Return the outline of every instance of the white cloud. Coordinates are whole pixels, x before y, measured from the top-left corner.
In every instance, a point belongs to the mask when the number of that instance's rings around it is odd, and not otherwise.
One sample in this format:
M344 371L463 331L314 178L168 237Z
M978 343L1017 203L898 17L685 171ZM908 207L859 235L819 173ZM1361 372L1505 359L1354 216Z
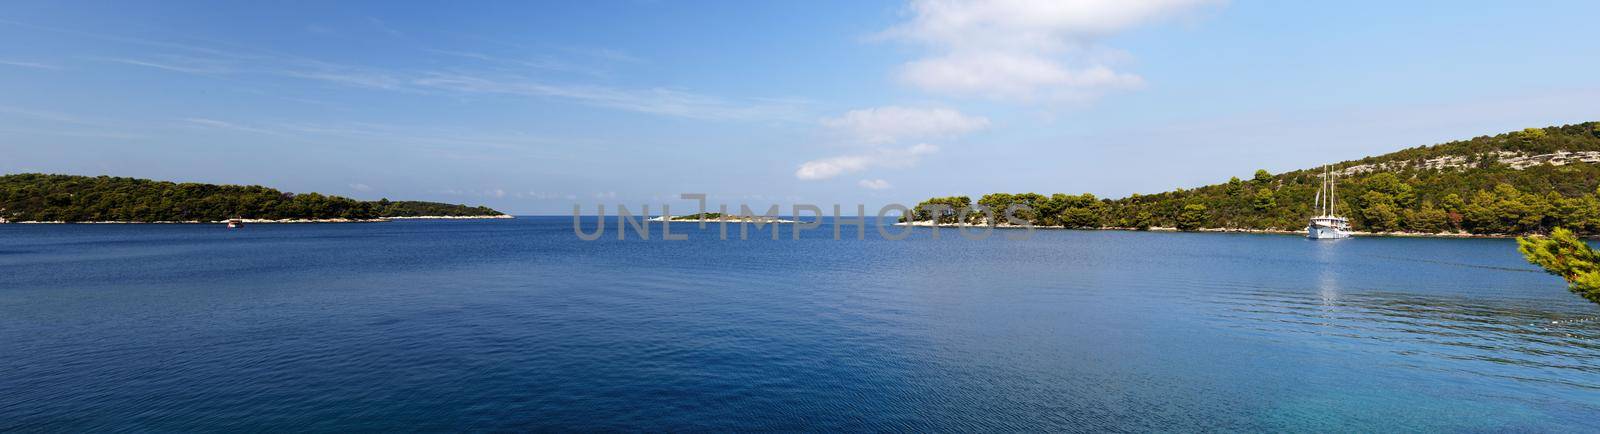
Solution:
M929 91L1010 100L1062 100L1090 98L1110 90L1137 88L1144 82L1138 75L1113 70L1117 52L1098 46L1098 40L1134 26L1191 10L1201 5L1222 2L1219 0L915 0L910 4L911 20L884 32L887 37L925 45L933 51L932 55L904 64L899 76L907 83Z
M890 183L882 179L863 179L858 182L858 185L864 188L875 190L882 190L889 189L893 187Z
M912 167L919 161L921 156L936 153L940 149L934 145L924 143L901 149L881 149L871 153L847 155L809 161L800 165L794 175L800 180L815 180L828 179L846 173L856 172L875 167Z
M1099 64L1074 68L1045 57L1026 53L989 52L985 53L957 53L914 61L905 65L901 75L904 80L921 88L955 94L979 95L999 99L1022 100L1046 99L1063 100L1081 100L1091 98L1107 90L1120 89L1135 89L1143 86L1143 79L1137 75L1118 72Z
M352 190L362 192L366 192L374 190L372 187L366 184L362 183L353 183L348 185Z
M894 106L881 107L852 110L839 117L822 119L821 125L850 134L853 139L869 144L879 144L894 143L903 139L945 138L962 135L986 128L991 124L987 118L979 116L967 116L953 109L941 108L921 108Z

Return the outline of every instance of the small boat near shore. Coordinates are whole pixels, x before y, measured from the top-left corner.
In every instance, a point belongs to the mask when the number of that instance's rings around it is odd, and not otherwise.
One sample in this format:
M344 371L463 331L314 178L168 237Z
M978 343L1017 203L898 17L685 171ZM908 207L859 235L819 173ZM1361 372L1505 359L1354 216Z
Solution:
M1319 214L1311 218L1306 230L1306 237L1312 239L1341 239L1350 237L1351 228L1347 219L1336 214L1336 188L1335 181L1337 174L1325 165L1322 184L1316 195L1316 210Z
M243 219L239 219L230 219L226 220L226 227L232 229L242 228L244 225Z

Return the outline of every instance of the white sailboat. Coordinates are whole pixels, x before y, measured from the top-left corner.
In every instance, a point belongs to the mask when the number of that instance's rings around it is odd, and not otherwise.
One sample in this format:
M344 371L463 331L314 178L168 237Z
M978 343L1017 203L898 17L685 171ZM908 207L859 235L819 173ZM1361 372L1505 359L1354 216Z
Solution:
M1316 210L1318 215L1311 218L1307 228L1307 237L1311 239L1341 239L1350 237L1350 226L1347 219L1336 215L1336 174L1325 165L1322 185L1316 195Z

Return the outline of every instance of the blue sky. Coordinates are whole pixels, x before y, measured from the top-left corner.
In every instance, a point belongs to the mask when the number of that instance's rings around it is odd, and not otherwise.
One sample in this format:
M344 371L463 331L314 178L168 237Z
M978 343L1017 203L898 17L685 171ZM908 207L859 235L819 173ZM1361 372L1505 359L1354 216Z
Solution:
M708 193L713 203L911 204L927 196L1005 191L1091 193L1111 197L1214 183L1262 168L1277 172L1524 127L1600 120L1599 2L1294 2L1186 0L938 1L901 2L471 2L464 4L381 2L19 2L0 12L0 173L45 172L266 185L292 191L484 204L519 214L569 214L574 203L676 204L678 193Z

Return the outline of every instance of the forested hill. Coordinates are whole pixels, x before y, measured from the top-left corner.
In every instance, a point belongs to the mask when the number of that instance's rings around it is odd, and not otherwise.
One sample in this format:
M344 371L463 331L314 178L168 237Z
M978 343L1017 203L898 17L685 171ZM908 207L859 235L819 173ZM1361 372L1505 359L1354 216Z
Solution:
M1591 236L1600 232L1600 121L1527 130L1407 149L1389 154L1333 164L1332 169L1339 174L1337 212L1351 219L1356 231L1389 232L1503 234L1541 233L1560 226ZM1025 203L1037 212L1024 216L1036 225L1087 228L1113 227L1124 228L1175 227L1186 230L1218 228L1299 230L1313 213L1314 197L1320 185L1320 167L1278 174L1261 170L1243 179L1235 177L1222 184L1112 200L1100 199L1091 194L988 194L975 203L1000 210L1014 203ZM933 198L923 203L941 203L957 208L974 205L970 197ZM938 216L945 223L955 223L956 215ZM927 212L917 212L913 219L931 220Z
M123 177L32 174L0 175L0 219L12 221L63 221L67 222L110 221L146 222L165 221L215 221L235 218L258 219L369 219L388 217L435 216L494 216L502 213L489 208L416 201L364 201L315 193L299 194L284 192L268 187L166 182Z

